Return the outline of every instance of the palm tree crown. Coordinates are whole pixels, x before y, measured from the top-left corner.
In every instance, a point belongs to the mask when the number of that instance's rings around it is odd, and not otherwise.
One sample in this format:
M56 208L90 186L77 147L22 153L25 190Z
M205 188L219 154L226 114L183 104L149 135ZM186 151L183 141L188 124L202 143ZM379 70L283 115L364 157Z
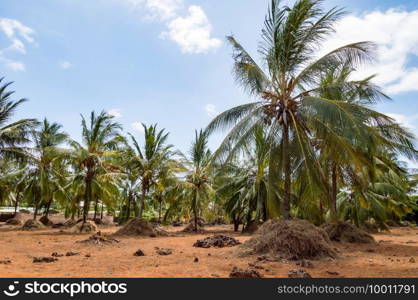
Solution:
M172 145L167 144L167 140L169 135L164 129L157 131L157 124L149 126L142 124L144 131L144 146L142 149L134 135L130 135L133 146L134 147L128 146L129 152L128 163L131 169L135 170L137 173L141 182L141 193L139 213L139 217L142 218L146 197L162 173L169 162L171 157L174 153L171 151Z
M25 156L25 151L21 148L29 142L28 136L31 128L37 124L36 119L24 119L14 122L8 123L20 105L27 101L26 99L20 99L16 101L11 100L11 96L15 93L7 90L13 82L3 83L4 78L0 78L0 158L8 157L17 158L21 158Z
M98 115L93 111L90 115L90 119L88 122L82 115L82 137L83 145L74 141L70 143L74 149L72 159L75 170L73 178L73 185L76 189L75 194L80 194L81 191L84 195L84 200L83 221L86 222L90 205L92 201L96 201L95 214L97 211L97 205L100 197L103 202L118 193L117 181L120 174L119 168L112 163L112 159L115 159L119 153L119 147L124 140L120 133L121 129L121 125L114 121L114 117L103 111Z

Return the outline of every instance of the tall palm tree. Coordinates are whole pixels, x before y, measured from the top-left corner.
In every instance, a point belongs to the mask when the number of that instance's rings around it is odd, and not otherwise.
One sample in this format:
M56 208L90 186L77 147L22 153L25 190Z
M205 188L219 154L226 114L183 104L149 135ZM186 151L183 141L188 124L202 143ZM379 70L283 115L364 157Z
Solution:
M84 196L83 219L83 226L87 219L90 206L93 201L97 203L100 199L103 201L109 201L117 195L119 191L117 185L120 175L120 171L119 167L112 163L112 159L120 154L119 147L124 140L120 133L122 126L114 121L114 117L103 111L98 115L93 111L90 115L90 119L88 122L82 115L82 145L72 140L71 144L74 149L72 156L72 163L75 170L71 183L73 189L73 193L77 195L83 192Z
M335 8L325 12L321 7L322 1L298 0L292 7L282 6L281 0L272 0L265 22L265 27L262 31L262 42L260 48L261 64L257 63L237 40L232 35L227 38L234 50L234 71L237 82L252 96L256 97L257 101L239 106L223 112L212 121L208 127L209 132L226 127L233 127L221 145L217 152L221 153L229 149L231 142L240 143L251 136L250 132L261 126L266 127L268 132L267 139L270 143L268 198L269 207L274 207L276 203L281 203L282 216L285 220L290 218L290 207L293 161L295 153L302 158L310 181L322 181L325 185L326 179L320 171L320 165L316 157L311 137L314 129L320 127L332 134L332 127L323 125L323 119L332 115L336 121L349 124L359 139L368 140L365 136L364 119L382 126L389 121L388 117L367 109L357 103L346 102L320 97L323 92L338 87L350 91L362 90L368 93L371 99L379 100L385 97L370 81L346 81L342 84L319 84L323 70L332 65L346 64L353 68L362 63L372 61L374 45L369 42L360 42L346 45L319 56L320 43L334 31L333 24L344 14L343 10ZM281 200L277 193L277 187L283 180ZM275 217L278 212L268 209L269 217ZM359 110L361 115L357 117Z
M352 118L357 120L357 124L362 125L362 135L368 139L358 139L358 133L352 130L351 124L346 122L342 118L335 120L335 116L331 114L321 119L322 123L314 128L313 136L315 136L315 149L318 150L323 172L329 183L328 189L330 202L329 207L332 220L337 221L337 198L339 177L346 176L356 176L360 174L369 182L373 182L373 177L368 176L375 168L375 156L384 151L404 155L415 160L418 156L413 144L414 136L391 119L373 112L376 120L385 122L375 125L369 117L370 109L376 99L368 91L361 88L347 91L344 87L344 83L348 81L354 70L346 64L332 66L324 71L319 86L334 84L335 88L324 90L319 93L320 98L339 100L341 102L357 104L361 109L354 113ZM369 85L373 77L362 80ZM334 151L337 144L341 151ZM360 181L359 177L351 181Z
M142 218L145 206L145 201L151 189L156 183L157 179L164 170L166 166L171 160L171 156L174 154L172 150L172 145L167 145L167 140L170 133L166 133L164 129L157 131L157 124L149 126L142 124L144 131L144 145L142 149L135 136L130 135L133 146L128 146L129 155L130 157L128 163L131 169L134 169L138 175L141 183L141 193L138 218Z
M28 175L28 191L32 191L26 196L30 196L34 201L35 210L34 213L35 220L42 201L45 206L45 216L47 219L51 205L57 198L61 199L65 197L65 192L63 188L63 178L66 172L66 166L63 161L68 153L65 149L61 148L62 144L67 141L68 135L62 131L62 125L55 123L51 123L46 119L44 119L39 129L37 128L31 131L32 141L34 145L31 149L28 159L30 165Z
M202 130L195 132L195 138L191 146L189 157L184 160L184 165L187 170L185 180L179 184L180 192L180 202L182 198L188 201L192 210L194 219L194 230L198 231L198 225L199 211L201 211L202 204L209 201L214 196L215 192L212 186L211 180L212 172L212 155L207 145L208 141L208 133Z
M14 122L9 122L20 105L27 101L26 99L22 99L15 101L11 100L11 98L14 93L13 91L8 91L8 89L13 82L3 83L4 78L0 78L0 158L20 158L24 157L26 153L22 147L29 142L28 136L31 128L37 124L36 119L24 119Z

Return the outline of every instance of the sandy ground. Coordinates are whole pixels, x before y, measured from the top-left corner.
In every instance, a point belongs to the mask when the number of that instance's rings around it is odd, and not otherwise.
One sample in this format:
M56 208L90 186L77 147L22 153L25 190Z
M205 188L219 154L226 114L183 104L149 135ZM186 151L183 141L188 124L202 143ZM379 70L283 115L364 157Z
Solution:
M81 244L76 242L88 238L90 234L63 234L57 229L50 229L35 231L23 231L12 226L0 225L0 260L11 260L11 264L0 264L0 277L87 277L91 278L112 277L181 277L227 277L234 266L245 268L256 261L257 256L241 258L236 255L236 247L201 249L192 246L196 240L206 237L213 233L226 233L243 242L250 237L232 231L232 226L216 226L206 228L210 232L203 234L185 234L177 232L175 236L152 238L118 238L120 243L102 246ZM375 245L360 245L333 243L340 256L335 260L329 259L313 261L314 267L306 270L314 277L418 277L418 228L392 228L390 233L381 233L374 235L377 242ZM289 270L299 268L295 262L282 261L258 263L264 268L258 271L266 277L287 277ZM78 256L60 257L58 261L51 263L33 263L33 257L48 256L55 252L64 254L69 251L80 252ZM173 255L161 256L156 253L155 247L173 249ZM118 227L100 227L101 233L110 234L116 231ZM147 256L139 257L132 256L140 248ZM168 231L175 232L181 230L181 227L169 227ZM410 262L413 257L416 263ZM194 263L196 256L199 261Z

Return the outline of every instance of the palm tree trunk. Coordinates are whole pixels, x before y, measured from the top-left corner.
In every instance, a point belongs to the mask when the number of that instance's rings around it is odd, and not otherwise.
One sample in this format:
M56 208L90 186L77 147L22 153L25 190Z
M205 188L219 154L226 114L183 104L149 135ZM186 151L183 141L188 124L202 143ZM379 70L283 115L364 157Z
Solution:
M146 193L145 187L143 187L142 190L140 201L140 205L138 217L141 218L143 217L144 206Z
M277 190L280 180L280 161L279 157L280 153L280 148L276 145L271 148L269 158L269 171L268 176L267 197L267 201L265 211L266 209L266 219L269 219L277 217L280 215L280 204L279 199L277 196Z
M131 212L131 208L132 196L132 191L130 191L128 197L127 209L126 212L125 221L129 220Z
M75 218L76 211L78 211L78 207L77 209L73 209L71 212L71 218L69 219L74 220Z
M49 202L48 200L47 206L46 204L45 212L44 214L47 219L49 215L49 212L52 201L52 198Z
M16 195L15 205L14 210L14 217L16 217L18 205L19 205L19 194L21 193L17 192Z
M332 222L334 223L338 222L337 205L336 207L337 197L337 166L335 162L333 162L332 165L332 183L330 201L330 210Z
M236 233L239 229L240 221L239 217L234 214L233 218L232 216L234 226L234 230Z
M161 223L161 219L162 209L162 202L160 199L159 204L159 211L158 222Z
M81 228L80 227L80 232L82 232L85 223L86 223L89 211L91 196L92 191L91 190L91 180L88 178L86 178L86 187L83 211L83 222Z
M37 219L38 209L39 204L39 200L38 200L36 201L35 202L34 215L33 220L36 220Z
M103 218L104 210L104 206L102 201L101 206L101 210L100 217L101 221Z
M98 199L96 199L95 204L94 213L93 220L96 220L98 207Z
M198 230L198 220L197 203L197 197L196 193L194 193L193 204L194 223L194 231L197 232Z
M325 222L324 221L324 211L322 197L319 200L319 207L320 213L321 223Z
M284 181L284 193L282 209L282 215L285 220L289 220L291 218L290 213L290 207L291 185L291 173L289 145L289 126L284 124L283 129L283 159Z
M139 201L137 202L135 198L133 205L133 210L135 218L138 218L139 216Z
M17 198L15 202L14 213L14 218L16 216L17 212L18 205L18 201Z

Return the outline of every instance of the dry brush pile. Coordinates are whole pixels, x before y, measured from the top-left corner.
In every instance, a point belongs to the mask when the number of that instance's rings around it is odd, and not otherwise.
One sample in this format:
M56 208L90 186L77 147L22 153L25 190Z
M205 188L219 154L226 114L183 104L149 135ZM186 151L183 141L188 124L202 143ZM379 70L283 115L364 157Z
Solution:
M240 255L265 254L269 254L274 257L294 260L307 259L317 259L325 257L336 257L336 253L332 247L327 233L322 229L304 220L269 220L261 226L254 236L243 244L240 248Z

